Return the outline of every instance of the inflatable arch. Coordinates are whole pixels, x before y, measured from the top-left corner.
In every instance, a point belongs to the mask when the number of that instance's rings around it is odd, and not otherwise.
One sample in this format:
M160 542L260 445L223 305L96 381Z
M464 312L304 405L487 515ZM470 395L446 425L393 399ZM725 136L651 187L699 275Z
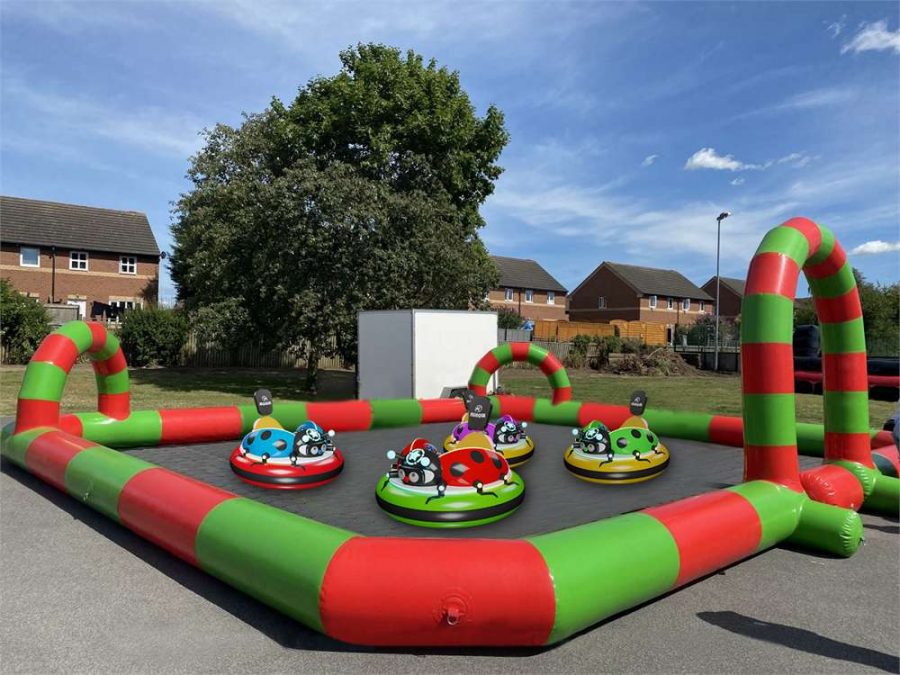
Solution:
M468 385L469 389L479 395L485 395L487 386L492 375L501 367L513 362L527 362L540 368L547 378L553 391L552 402L556 405L572 399L572 388L566 371L561 362L552 353L536 344L524 342L516 343L504 343L491 350L480 359L473 370Z
M19 398L17 421L1 430L0 449L5 458L175 555L308 626L345 642L388 646L533 646L554 644L594 624L784 541L845 556L855 553L862 536L859 506L896 514L900 500L900 480L872 469L870 443L897 467L897 453L889 434L866 430L865 395L858 392L859 365L864 353L858 298L842 252L830 232L804 219L794 219L768 233L751 265L743 318L744 418L648 409L643 416L660 435L745 446L745 481L738 485L563 530L516 540L369 537L295 515L116 451L111 448L233 440L248 432L257 416L255 406L130 411L126 365L116 338L101 325L73 321L47 338L28 365ZM276 403L272 415L287 428L311 418L339 432L457 421L464 410L461 399ZM491 399L498 412L541 423L578 427L595 418L616 427L631 414L625 406L573 401L566 372L535 347L504 346L482 359L473 376L473 385L485 387L491 370L518 357L544 365L554 387L554 402L510 395ZM812 284L825 339L826 425L794 425L790 354L790 303L801 267ZM98 412L59 416L59 403L67 373L80 353L93 357L99 391ZM798 469L797 451L825 454L825 465L802 473ZM409 574L409 563L428 570L428 575ZM403 587L403 602L383 602Z

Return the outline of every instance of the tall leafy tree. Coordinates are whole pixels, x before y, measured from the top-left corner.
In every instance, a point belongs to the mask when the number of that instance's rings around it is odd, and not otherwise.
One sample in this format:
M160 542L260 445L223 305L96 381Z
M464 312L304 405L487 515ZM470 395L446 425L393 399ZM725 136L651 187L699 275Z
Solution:
M194 186L177 202L171 274L187 307L246 324L243 333L253 342L272 347L303 346L308 365L308 385L314 390L317 360L334 350L350 361L356 356L356 314L359 310L425 307L463 309L480 304L498 277L477 232L485 224L478 211L503 169L496 162L508 139L501 112L493 106L480 118L460 85L458 74L412 53L370 43L341 52L342 69L336 76L312 79L289 105L275 98L264 112L248 115L238 129L220 124L207 132L205 147L192 159L188 175Z

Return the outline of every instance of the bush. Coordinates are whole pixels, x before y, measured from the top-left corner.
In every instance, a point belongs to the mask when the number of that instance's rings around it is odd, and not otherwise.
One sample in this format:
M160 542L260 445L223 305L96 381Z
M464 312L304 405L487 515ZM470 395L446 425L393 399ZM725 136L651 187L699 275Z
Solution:
M643 347L641 340L636 338L627 338L622 341L621 348L621 352L625 354L634 354L638 355L641 354Z
M22 295L16 291L8 280L2 279L0 283L0 342L5 350L6 363L22 364L27 363L40 343L50 333L49 316L44 306L36 300Z
M187 321L182 311L153 308L128 310L124 315L119 335L122 347L129 365L142 367L156 365L168 367L178 365L182 348L186 341L188 330Z
M587 335L576 335L573 339L568 353L565 359L564 366L571 368L582 368L586 366L588 349L591 343L591 337Z
M618 335L612 335L610 336L604 336L602 339L606 346L608 353L622 353L623 349L623 341Z
M225 301L206 306L200 307L191 314L191 324L199 344L204 346L211 345L230 351L238 349L246 342L248 334L252 325L249 314L238 299L230 299Z
M517 329L521 328L523 324L523 320L519 313L514 310L507 308L501 308L497 310L498 318L498 328L505 329Z

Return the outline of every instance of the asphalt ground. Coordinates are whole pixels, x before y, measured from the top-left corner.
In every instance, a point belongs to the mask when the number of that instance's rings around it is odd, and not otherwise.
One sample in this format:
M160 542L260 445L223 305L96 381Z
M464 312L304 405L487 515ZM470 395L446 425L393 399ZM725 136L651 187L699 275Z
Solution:
M866 542L853 558L843 559L780 548L763 553L592 628L555 647L536 650L377 650L348 646L315 633L173 557L4 460L0 484L0 670L5 672L474 672L898 672L900 636L900 527L895 519L864 515ZM268 491L241 483L227 467L233 443L139 449L129 453L288 510L369 535L511 537L549 531L715 489L741 481L742 454L739 449L664 438L673 455L669 470L654 480L632 486L598 486L575 479L562 467L562 452L571 437L568 429L535 425L528 428L538 447L534 459L520 469L528 488L524 506L502 522L469 530L431 532L392 521L376 507L373 494L377 479L387 468L386 450L398 450L417 433L440 443L450 425L432 425L420 428L338 434L338 445L347 456L347 468L337 481L319 489L297 492ZM818 461L802 458L804 467Z

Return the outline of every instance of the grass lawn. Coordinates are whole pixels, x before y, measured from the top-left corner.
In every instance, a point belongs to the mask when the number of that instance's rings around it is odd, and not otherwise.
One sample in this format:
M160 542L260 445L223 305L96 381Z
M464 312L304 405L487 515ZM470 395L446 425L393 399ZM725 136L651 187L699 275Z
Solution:
M229 405L251 402L252 393L261 386L270 389L277 400L309 400L309 395L303 386L304 372L299 370L231 369L134 369L130 371L133 409ZM642 389L648 393L650 407L734 415L741 413L740 380L739 376L715 376L649 377L601 375L591 371L570 371L575 399L599 401L625 405L632 390ZM68 380L63 400L63 412L96 411L96 385L90 364L79 364L73 370ZM508 393L546 397L550 392L546 380L539 371L529 368L511 368L501 372L501 382ZM354 397L354 373L346 371L321 371L318 400L337 400ZM17 394L25 367L5 366L0 369L0 415L14 415ZM822 422L822 396L796 395L798 421ZM870 401L870 425L878 429L897 407L895 403Z

